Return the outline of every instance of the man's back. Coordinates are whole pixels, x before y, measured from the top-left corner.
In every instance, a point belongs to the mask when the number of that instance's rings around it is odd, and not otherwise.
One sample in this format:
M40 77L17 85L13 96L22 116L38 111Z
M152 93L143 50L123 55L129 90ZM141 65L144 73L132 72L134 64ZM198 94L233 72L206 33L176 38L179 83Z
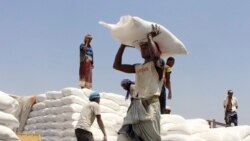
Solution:
M100 107L98 103L94 102L90 102L85 106L84 106L81 113L80 118L77 124L76 128L79 128L84 129L90 131L90 128L94 121L96 117L96 115L100 115Z

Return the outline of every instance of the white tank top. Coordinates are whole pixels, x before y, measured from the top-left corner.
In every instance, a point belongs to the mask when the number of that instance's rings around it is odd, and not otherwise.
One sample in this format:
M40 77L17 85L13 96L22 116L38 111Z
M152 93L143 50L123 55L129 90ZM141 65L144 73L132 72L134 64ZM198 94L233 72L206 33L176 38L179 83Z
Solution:
M147 98L151 97L155 95L159 96L160 95L163 83L163 77L160 81L159 78L159 76L156 69L153 61L150 61L150 62L143 64L139 64L135 65L136 77L135 86L136 84L136 90L138 93L138 97L141 98Z

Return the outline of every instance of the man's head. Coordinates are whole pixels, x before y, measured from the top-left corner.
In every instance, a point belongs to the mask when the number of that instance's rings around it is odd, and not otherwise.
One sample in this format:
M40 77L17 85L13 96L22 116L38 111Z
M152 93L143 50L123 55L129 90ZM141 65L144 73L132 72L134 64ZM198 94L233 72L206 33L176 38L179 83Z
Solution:
M146 59L149 58L150 58L149 46L148 42L142 42L139 44L142 58Z
M98 103L100 103L100 94L96 92L92 92L89 96L89 101L94 101Z
M128 79L123 79L121 82L121 86L122 86L124 90L129 90L130 85L132 81Z
M86 44L87 42L90 43L92 39L93 38L91 34L87 34L86 36L85 34L84 41Z
M232 98L233 94L233 91L232 90L228 90L228 92L227 93L229 98Z
M175 59L173 57L169 57L167 60L166 64L171 67L173 67L175 62Z

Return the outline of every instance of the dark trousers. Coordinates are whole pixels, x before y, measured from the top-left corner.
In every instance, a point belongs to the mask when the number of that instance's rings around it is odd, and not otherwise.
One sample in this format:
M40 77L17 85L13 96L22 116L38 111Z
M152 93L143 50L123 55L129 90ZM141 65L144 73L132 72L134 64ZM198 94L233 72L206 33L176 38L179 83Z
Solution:
M160 96L159 97L160 106L161 114L163 114L166 106L166 89L164 85L163 85Z
M231 123L234 123L234 126L237 126L238 124L238 119L237 112L233 111L235 112L230 111L226 111L225 114L225 121L228 126L231 126Z
M77 140L78 141L94 141L93 134L90 132L83 129L77 128L76 130L75 128L75 133Z

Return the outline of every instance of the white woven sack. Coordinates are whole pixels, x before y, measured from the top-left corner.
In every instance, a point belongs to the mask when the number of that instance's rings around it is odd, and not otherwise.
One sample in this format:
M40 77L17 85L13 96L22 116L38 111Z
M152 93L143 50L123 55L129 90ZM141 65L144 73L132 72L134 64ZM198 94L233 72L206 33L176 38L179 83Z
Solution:
M209 125L200 124L194 123L189 123L185 122L185 123L176 124L176 125L170 127L168 131L168 134L184 134L189 135L197 133L205 132L209 131Z
M88 103L88 101L87 101L81 97L73 95L68 96L64 97L61 99L61 101L64 105L73 104L75 103L76 104L84 105Z
M76 137L68 136L61 138L61 141L77 141Z
M47 99L46 94L40 94L36 96L36 101L37 103L45 101Z
M17 128L18 128L19 124L19 121L12 115L11 114L0 111L0 124L3 125L4 125L12 129Z
M19 139L15 133L9 128L5 126L1 125L0 126L0 140L7 141L19 141Z
M62 92L60 91L50 91L46 92L46 95L48 99L59 99L63 97Z
M5 112L10 113L14 112L18 107L19 106L18 101L13 98L7 94L3 92L0 91L0 110Z
M247 137L248 136L250 136L250 126L248 125L241 125L237 126L227 127L225 130L230 133L233 134L234 134L240 137L241 140Z
M127 100L126 102L124 96L119 95L114 93L110 93L102 92L101 95L102 93L101 98L102 101L102 98L111 100L121 106L128 106L129 104L129 103Z
M125 16L122 16L119 21L119 22L115 24L111 24L101 21L99 23L110 30L113 38L123 44L138 47L139 43L143 41L143 42L146 41L146 36L152 29L152 24L157 24L154 22L144 20L138 17L134 17L129 15ZM167 29L163 26L159 24L156 25L160 25L160 34L156 36L153 40L158 43L159 46L162 53L162 56L168 55L181 54L187 54L187 51L183 43L173 34Z
M37 111L43 109L47 108L46 107L44 102L39 102L35 104L34 104L32 108L32 110L36 110Z
M67 113L63 113L62 116L63 117L65 121L73 120L78 121L80 117L80 113L74 113L71 112Z
M250 136L248 136L241 141L250 141Z
M187 120L185 118L179 115L171 114L165 114L161 115L161 125L164 124L169 123L180 124L178 123L183 123Z
M174 135L170 135L164 136L162 137L161 141L206 141L206 140L201 138L197 136L186 135L178 134L172 134Z
M69 88L71 87L67 88L64 88L62 91L63 96L68 96L73 95L78 96L82 98L86 98L86 95L83 89L73 88Z
M69 104L71 105L66 105L62 106L63 113L64 111L65 113L68 112L73 112L80 113L82 109L83 106L78 104Z
M74 129L76 126L78 121L72 121L74 120L71 121L67 121L62 124L62 125L64 128L65 129Z
M119 103L118 105L116 102L115 102L111 100L107 99L101 99L100 101L100 105L103 105L108 107L116 111L119 111L120 109Z
M63 130L63 136L65 137L69 136L67 137L75 137L75 129L73 128L69 128L71 129L67 129Z

